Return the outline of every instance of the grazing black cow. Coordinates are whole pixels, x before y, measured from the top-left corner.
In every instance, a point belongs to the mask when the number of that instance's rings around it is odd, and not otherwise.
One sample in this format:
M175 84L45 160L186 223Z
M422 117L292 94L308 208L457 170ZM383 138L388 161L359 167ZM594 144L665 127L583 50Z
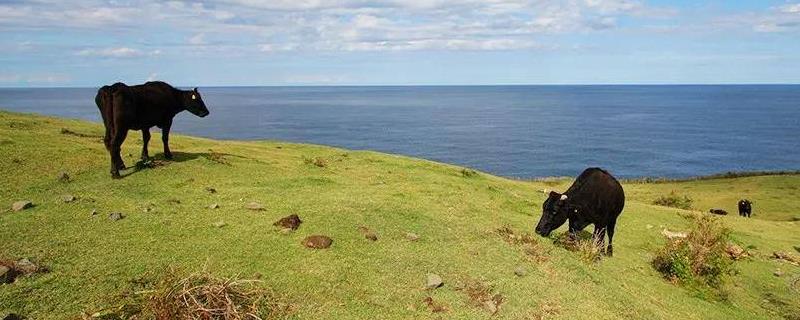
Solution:
M743 199L738 202L738 208L739 214L740 216L749 218L751 216L752 206L752 202L746 199Z
M708 211L711 213L717 215L727 215L728 213L728 212L722 209L713 209L713 208Z
M594 240L602 249L606 232L608 236L609 242L606 253L609 257L613 255L612 243L615 230L616 221L623 209L625 200L623 188L617 180L605 170L598 168L588 168L580 174L569 189L562 194L555 192L550 192L548 199L543 203L543 212L535 230L539 235L548 236L555 229L559 227L569 220L569 231L571 236L583 229L590 224L594 224Z
M113 178L120 178L119 170L126 168L120 155L120 148L126 137L128 130L141 130L143 135L142 159L146 161L149 156L147 147L150 137L149 129L154 126L161 128L165 159L172 159L172 154L168 146L169 133L174 115L186 109L196 115L202 117L206 117L209 113L196 87L192 90L179 90L164 82L157 81L133 86L128 86L123 83L116 83L110 86L104 86L98 90L95 101L100 111L105 127L104 143L111 156L111 173Z

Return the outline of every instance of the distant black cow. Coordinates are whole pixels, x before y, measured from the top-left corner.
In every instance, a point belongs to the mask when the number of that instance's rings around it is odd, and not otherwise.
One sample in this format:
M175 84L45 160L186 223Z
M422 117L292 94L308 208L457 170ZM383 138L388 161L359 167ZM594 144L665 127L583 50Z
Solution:
M728 212L722 209L713 209L713 208L709 210L710 213L718 215L727 215L728 213Z
M613 255L612 243L615 230L616 221L623 209L625 200L623 188L617 180L605 170L598 168L588 168L579 176L568 190L562 194L555 192L550 192L548 199L543 203L543 212L535 230L539 235L548 236L555 229L559 227L569 220L569 231L571 236L583 229L590 224L594 224L594 238L597 244L602 248L607 231L609 242L606 252L609 256Z
M150 139L149 128L156 126L162 129L162 138L165 158L172 159L172 154L168 146L169 133L174 115L186 109L196 115L202 117L208 116L209 112L196 88L187 91L177 89L166 83L158 82L148 82L142 85L128 86L123 83L116 83L110 86L104 86L98 90L95 100L102 116L105 127L104 143L111 156L111 173L113 178L120 178L119 170L126 168L120 155L120 148L126 137L128 130L141 130L143 135L142 159L146 160L148 156L147 146Z
M752 209L752 202L746 199L743 199L738 202L738 207L739 215L743 217L748 217L748 219L751 215Z

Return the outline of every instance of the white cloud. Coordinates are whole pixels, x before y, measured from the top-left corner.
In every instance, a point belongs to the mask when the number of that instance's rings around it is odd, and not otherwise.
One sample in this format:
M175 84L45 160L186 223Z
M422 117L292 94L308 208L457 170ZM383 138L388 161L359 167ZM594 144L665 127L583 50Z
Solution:
M138 49L131 48L127 47L111 47L109 48L89 48L81 50L76 52L76 55L80 56L84 56L108 58L135 58L147 56L153 56L161 54L161 50L155 50L147 52L144 52Z
M206 40L205 39L205 33L198 33L188 39L188 43L194 45L203 45L207 44Z

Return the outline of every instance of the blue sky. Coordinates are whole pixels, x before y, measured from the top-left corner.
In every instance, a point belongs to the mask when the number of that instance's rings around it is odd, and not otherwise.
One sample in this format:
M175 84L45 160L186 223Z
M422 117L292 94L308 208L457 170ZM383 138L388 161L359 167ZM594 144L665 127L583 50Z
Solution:
M362 0L225 0L189 1L115 0L34 1L0 0L0 86L95 86L121 81L132 84L157 79L185 86L238 85L332 85L501 84L800 83L800 1L566 0L394 0L384 1Z

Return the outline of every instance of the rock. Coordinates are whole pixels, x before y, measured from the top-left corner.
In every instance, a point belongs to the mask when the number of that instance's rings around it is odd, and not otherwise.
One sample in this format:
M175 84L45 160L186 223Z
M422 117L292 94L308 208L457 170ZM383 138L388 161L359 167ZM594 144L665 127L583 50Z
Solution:
M409 241L417 241L420 237L420 236L414 233L408 232L405 235L406 239Z
M219 207L220 206L216 203L214 203L210 205L207 207L210 209L218 209Z
M211 187L205 187L205 191L206 191L212 194L216 193L218 191L215 188Z
M526 275L527 273L527 272L524 267L520 266L521 267L517 267L514 271L514 274L519 277L522 277Z
M773 273L774 276L778 277L782 277L784 274L784 272L782 270L778 269L776 269Z
M16 271L7 266L1 265L0 266L0 283L8 284L13 282L16 276Z
M775 251L773 254L773 258L786 261L787 262L791 264L800 266L800 258L797 258L791 255L790 253L781 251Z
M9 313L3 317L2 320L22 320L25 319L21 316L17 314L13 313Z
M655 226L648 224L646 225L646 229L648 229L648 230L653 228Z
M22 258L24 259L21 259L15 263L15 269L25 274L29 274L37 272L41 269L40 268L39 266L33 263L28 259L26 258Z
M145 207L143 210L143 212L148 213L153 211L153 208L148 206L149 207Z
M213 226L217 228L221 228L227 225L228 224L222 221L218 221L218 222L213 223Z
M668 229L664 228L661 233L667 238L671 240L676 239L682 239L688 237L687 233L683 232L677 232L669 231Z
M426 284L426 288L429 289L435 289L441 287L443 284L442 278L439 275L430 273L427 275Z
M61 198L62 201L66 203L72 202L76 200L77 198L75 196L71 195L63 195Z
M250 202L245 205L245 208L250 210L259 211L265 210L265 207L261 204L257 202Z
M91 214L91 216L95 216L99 214L97 210L96 209L92 209Z
M498 306L496 302L493 300L483 301L483 308L492 315L496 314L498 310Z
M747 252L744 249L737 245L732 243L728 243L726 247L726 251L730 257L730 258L734 260L738 260L743 258L747 256Z
M332 244L332 239L326 236L322 235L313 235L305 238L302 242L303 245L309 248L320 249L324 249L329 248Z
M366 239L373 241L377 241L378 239L378 235L368 228L364 226L361 226L357 229L364 235Z
M294 214L291 214L291 215L284 217L272 224L283 229L293 230L297 230L302 222L298 215Z
M124 217L123 213L115 212L109 214L109 219L113 221L117 221L123 219Z
M24 200L22 201L18 201L13 203L12 206L12 210L15 211L19 211L27 209L33 207L33 203L30 201Z
M68 182L70 181L70 177L67 172L66 172L63 171L58 174L58 178L57 179L62 182Z

